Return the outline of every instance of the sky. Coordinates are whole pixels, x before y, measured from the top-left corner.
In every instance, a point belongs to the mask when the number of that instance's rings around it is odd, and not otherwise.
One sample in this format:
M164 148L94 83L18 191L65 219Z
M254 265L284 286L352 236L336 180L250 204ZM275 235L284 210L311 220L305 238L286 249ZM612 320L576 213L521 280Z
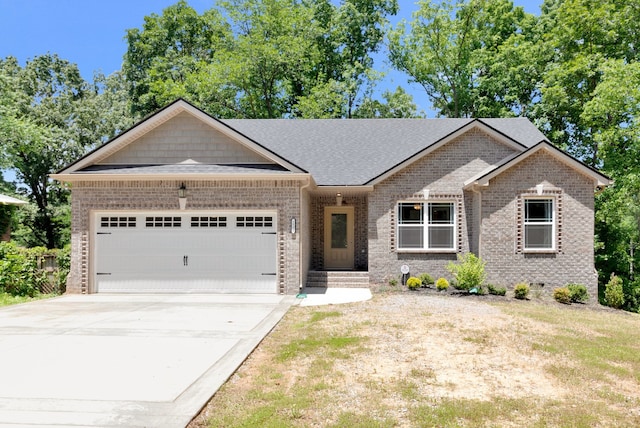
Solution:
M77 64L81 73L86 80L92 80L94 72L99 71L108 75L121 68L123 56L127 48L124 37L127 29L142 27L145 16L155 13L161 15L163 9L177 2L176 0L0 0L0 58L16 57L23 66L27 60L48 53L55 53L61 58ZM393 70L380 59L377 67L388 73L379 89L394 89L399 85L413 95L418 108L433 117L427 97L418 85L407 83L407 75ZM410 19L412 11L417 8L414 0L399 0L400 12L393 20ZM523 6L528 13L539 14L542 0L514 0L515 6ZM188 0L189 5L200 13L214 6L216 0Z

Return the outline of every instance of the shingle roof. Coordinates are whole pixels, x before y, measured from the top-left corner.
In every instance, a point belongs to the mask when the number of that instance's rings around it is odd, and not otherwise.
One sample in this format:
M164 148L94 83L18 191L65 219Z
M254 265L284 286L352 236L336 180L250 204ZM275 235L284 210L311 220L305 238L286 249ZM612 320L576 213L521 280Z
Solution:
M229 119L222 122L310 173L318 185L362 185L399 164L473 121L473 119L360 119L354 120L324 119ZM509 119L481 119L483 123L527 148L546 138L527 118Z

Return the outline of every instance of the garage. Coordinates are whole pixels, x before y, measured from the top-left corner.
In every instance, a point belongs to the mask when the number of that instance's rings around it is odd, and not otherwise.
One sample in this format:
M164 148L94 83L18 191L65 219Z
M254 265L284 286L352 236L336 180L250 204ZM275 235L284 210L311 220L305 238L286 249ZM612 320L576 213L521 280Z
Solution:
M132 293L155 292L179 293L277 293L277 236L276 213L268 211L234 212L173 212L97 212L94 217L94 291L102 293Z

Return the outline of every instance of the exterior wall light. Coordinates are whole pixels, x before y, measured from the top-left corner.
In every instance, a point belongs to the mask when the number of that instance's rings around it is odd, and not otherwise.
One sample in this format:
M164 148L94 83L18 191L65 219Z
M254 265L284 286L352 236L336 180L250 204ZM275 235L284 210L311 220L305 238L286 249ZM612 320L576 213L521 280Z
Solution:
M338 206L342 206L342 195L341 193L337 193L336 196L336 205Z
M185 210L187 201L186 192L187 189L183 181L178 189L178 193L180 210Z

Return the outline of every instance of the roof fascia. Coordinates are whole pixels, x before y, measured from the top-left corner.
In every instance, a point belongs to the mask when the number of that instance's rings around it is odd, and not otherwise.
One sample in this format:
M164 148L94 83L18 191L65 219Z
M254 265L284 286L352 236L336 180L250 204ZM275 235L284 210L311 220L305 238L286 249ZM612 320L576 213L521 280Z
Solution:
M354 186L350 185L338 186L325 186L321 185L314 188L317 193L324 194L330 194L334 195L339 193L343 195L356 194L369 193L374 191L374 185L358 185Z
M95 163L111 155L177 115L183 112L187 112L213 128L236 141L265 158L294 172L306 172L301 168L276 154L248 137L196 107L183 99L179 99L138 123L126 131L93 150L75 162L61 170L56 174L67 174L75 172Z
M57 181L70 183L88 181L146 181L169 180L217 180L221 181L244 180L273 180L277 181L296 180L308 180L311 176L307 173L251 174L239 173L233 174L217 173L208 173L202 174L198 173L158 174L111 174L89 173L56 173L49 176Z
M523 151L527 147L500 132L478 119L472 119L472 120L434 143L426 147L412 156L364 184L374 185L378 184L391 176L404 169L413 163L429 154L473 129L480 129L496 140L518 151Z
M465 184L465 189L475 186L480 186L484 187L488 186L491 180L534 154L543 150L561 162L582 174L591 178L597 187L607 186L613 183L610 178L561 150L546 140L543 140L520 154L483 175Z

